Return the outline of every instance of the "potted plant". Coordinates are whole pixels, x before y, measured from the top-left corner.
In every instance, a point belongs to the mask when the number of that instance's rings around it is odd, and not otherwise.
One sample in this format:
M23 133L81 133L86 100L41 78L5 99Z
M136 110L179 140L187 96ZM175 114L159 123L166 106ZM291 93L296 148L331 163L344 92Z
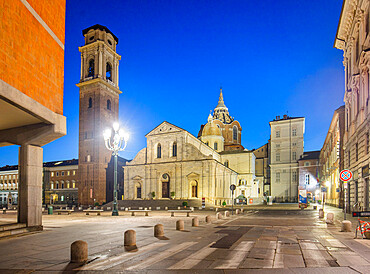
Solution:
M222 204L225 208L226 205L226 202L224 200Z
M174 199L175 193L176 192L172 192L170 193L171 195L171 199Z
M155 191L151 192L151 196L153 200L155 197L155 192L153 192Z
M186 201L185 200L182 204L185 209L188 205L188 202Z

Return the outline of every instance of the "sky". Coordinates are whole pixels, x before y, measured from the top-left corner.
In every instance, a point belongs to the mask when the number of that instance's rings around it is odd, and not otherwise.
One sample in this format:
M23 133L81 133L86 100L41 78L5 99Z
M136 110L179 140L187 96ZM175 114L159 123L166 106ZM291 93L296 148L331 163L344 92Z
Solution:
M117 51L122 57L119 66L119 85L121 92L119 106L119 122L130 134L130 140L125 151L119 155L130 160L146 145L145 135L162 122L167 121L186 130L197 137L201 124L206 124L209 113L217 106L220 84L223 88L224 101L230 113L242 125L242 145L249 150L263 146L270 137L269 122L279 115L305 117L304 151L321 150L335 109L343 105L344 83L343 51L333 48L342 2L338 0L317 0L307 1L285 0L208 0L113 0L107 1L81 0L77 1L67 0L65 53L64 114L67 118L67 135L49 144L44 147L44 161L52 161L78 158L79 90L76 86L80 79L80 54L78 48L84 44L82 30L96 24L107 26L119 39ZM0 149L0 166L18 164L18 146L11 146Z

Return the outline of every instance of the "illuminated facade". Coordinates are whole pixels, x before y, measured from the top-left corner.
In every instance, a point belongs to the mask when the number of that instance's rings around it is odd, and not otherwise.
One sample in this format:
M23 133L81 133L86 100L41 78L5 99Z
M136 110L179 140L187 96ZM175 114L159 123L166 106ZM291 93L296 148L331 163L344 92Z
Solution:
M319 170L319 163L320 151L310 151L303 154L298 161L298 173L299 179L298 177L299 182L298 189L301 190L306 190L308 202L313 202L321 199L320 186L318 178Z
M298 159L303 155L304 145L305 117L291 117L284 115L281 119L279 115L274 120L270 122L271 132L270 145L271 143L270 154L270 163L271 179L270 192L276 202L288 201L291 202L297 202L298 196Z
M360 209L370 210L369 187L369 143L370 121L369 90L370 44L370 0L344 0L338 27L334 46L339 49L343 50L343 64L345 68L345 92L344 96L345 108L344 158L344 168L351 170L353 173L353 179L349 184L349 198L348 205L351 210L355 204Z
M343 197L344 191L342 182L339 178L340 171L344 169L344 160L343 140L345 124L345 107L342 106L335 111L331 123L320 154L320 176L319 178L321 186L327 188L326 199L326 203L332 205L339 207L343 207Z

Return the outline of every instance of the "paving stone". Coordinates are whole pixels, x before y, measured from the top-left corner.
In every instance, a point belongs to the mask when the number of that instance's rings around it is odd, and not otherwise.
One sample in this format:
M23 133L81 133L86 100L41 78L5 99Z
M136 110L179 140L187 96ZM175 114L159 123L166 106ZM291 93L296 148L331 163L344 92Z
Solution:
M246 258L243 263L239 266L240 269L247 268L251 268L255 269L262 268L272 268L273 264L273 260L268 260L252 258Z
M305 264L302 255L298 255L280 254L276 254L274 261L273 267L276 268L281 268L300 267L305 267Z
M250 252L247 257L250 258L260 259L273 260L275 255L275 249L259 248L252 248Z

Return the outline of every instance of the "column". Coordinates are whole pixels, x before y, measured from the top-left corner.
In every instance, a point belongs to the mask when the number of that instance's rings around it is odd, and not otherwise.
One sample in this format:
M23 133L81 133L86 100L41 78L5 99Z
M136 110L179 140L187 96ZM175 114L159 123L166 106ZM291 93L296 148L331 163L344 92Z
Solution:
M27 227L38 226L42 226L42 182L43 160L43 149L40 147L29 145L22 145L19 149L19 178L18 211L18 223L26 223Z

